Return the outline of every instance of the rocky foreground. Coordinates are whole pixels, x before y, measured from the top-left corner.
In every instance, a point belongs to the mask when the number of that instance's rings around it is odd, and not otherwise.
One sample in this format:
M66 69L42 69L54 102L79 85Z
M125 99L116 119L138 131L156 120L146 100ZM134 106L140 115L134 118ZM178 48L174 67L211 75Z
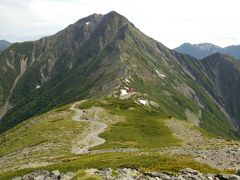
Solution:
M240 141L228 141L224 139L220 138L212 137L211 138L205 135L201 131L196 128L192 124L174 119L170 119L165 122L168 127L177 138L182 140L183 144L182 146L168 147L160 151L166 154L190 155L198 162L207 164L217 169L240 169Z
M237 172L236 175L231 174L204 174L192 169L188 168L182 170L178 173L164 172L144 172L138 169L124 168L120 168L116 170L110 168L101 170L95 169L84 170L86 171L76 175L75 173L71 172L65 173L61 173L57 170L50 172L44 170L40 171L33 172L22 177L13 178L13 180L55 180L88 179L95 179L116 180L171 180L240 180L240 171Z
M63 173L61 173L57 170L55 170L51 172L44 170L39 170L23 176L24 177L16 177L11 180L70 180L74 178L75 177L75 173L71 172Z

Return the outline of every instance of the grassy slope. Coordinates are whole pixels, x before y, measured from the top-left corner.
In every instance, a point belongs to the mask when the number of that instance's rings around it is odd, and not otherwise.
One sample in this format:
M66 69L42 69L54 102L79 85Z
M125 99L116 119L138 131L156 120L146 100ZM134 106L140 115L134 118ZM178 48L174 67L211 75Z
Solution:
M197 73L197 76L201 76L207 87L211 83L204 73L203 67L198 64L195 60L188 56L173 54L161 45L156 46L156 42L146 38L138 31L132 29L133 33L127 36L125 40L125 45L122 52L124 57L129 57L125 62L130 64L126 68L128 72L128 76L132 78L130 86L134 88L139 92L143 94L146 93L154 101L160 105L161 110L179 119L187 119L185 112L188 109L197 116L201 112L199 119L201 121L200 126L210 132L225 138L236 139L240 137L237 134L233 129L229 121L209 96L206 90L206 87L203 87L185 72L184 68L188 69L189 65L192 74ZM166 75L166 78L159 78L156 74L155 69ZM159 48L162 53L157 55L157 51L153 51L153 53L149 53L146 49L155 49ZM187 95L183 87L189 87L192 97ZM194 95L203 104L202 108L197 101L193 97ZM181 62L181 65L177 62Z
M137 104L132 100L120 100L116 98L109 98L104 100L89 100L79 106L82 108L88 109L94 106L104 108L109 113L123 117L124 121L119 122L111 125L109 129L101 135L108 141L104 144L94 148L95 149L115 148L126 147L135 147L140 148L141 153L103 153L92 155L85 155L75 156L70 154L71 140L75 138L77 133L81 135L83 124L75 122L69 119L73 112L67 110L70 106L61 107L41 116L29 120L17 126L13 129L6 132L5 142L3 136L1 136L2 140L1 149L1 155L21 149L25 147L33 147L46 141L63 145L54 150L54 148L34 154L33 152L27 156L30 160L44 156L49 157L55 155L54 164L43 168L49 170L58 169L63 172L70 171L76 172L80 169L93 168L104 168L109 167L113 168L122 167L134 167L141 168L145 170L164 170L177 171L184 168L189 167L200 170L204 172L220 172L206 165L200 164L194 161L189 157L172 156L151 152L149 150L159 147L175 145L179 145L180 141L175 138L162 122L167 116L163 113L157 112L152 109ZM7 179L11 177L24 174L41 168L27 169L11 172L7 172L0 174L0 178ZM30 124L31 128L27 128Z
M44 151L40 148L37 152L31 153L30 158L34 158L40 156L46 156L69 155L70 151L72 139L76 138L76 134L81 134L83 130L84 124L76 122L71 119L72 113L71 111L66 111L69 106L65 106L54 110L40 116L30 119L23 123L0 135L0 156L14 152L21 152L24 148L35 147L39 146L42 147L47 146L48 148Z
M108 130L101 134L101 137L106 138L107 142L100 146L93 148L96 149L121 148L140 148L149 149L156 148L164 146L177 145L181 143L173 136L169 130L164 124L163 119L167 117L164 113L160 113L156 111L144 108L143 106L137 104L130 100L125 100L123 101L116 98L112 99L112 98L107 100L109 102L104 104L98 101L94 100L86 102L81 104L81 108L87 108L91 106L99 106L103 107L108 110L111 114L124 117L125 121L118 122L110 127Z
M189 157L177 156L178 155L173 156L163 155L155 153L147 154L142 153L138 154L134 153L106 153L104 154L86 155L82 155L78 157L73 160L66 160L62 163L57 164L44 167L44 169L49 170L53 170L57 169L63 172L67 172L71 171L76 172L80 170L80 169L97 168L101 169L109 167L115 169L121 167L125 167L138 168L142 169L146 171L171 171L176 172L184 168L188 167L199 170L206 173L220 173L220 171L203 164L198 163L194 161ZM12 177L20 176L42 168L37 168L33 169L27 169L19 171L12 172L8 172L0 174L0 178L4 179L8 179Z
M180 66L178 57L168 49L159 43L147 37L129 23L125 23L126 26L117 29L111 28L115 30L111 36L107 33L99 32L103 37L108 34L106 40L110 45L97 50L97 54L92 52L95 48L96 43L94 38L91 39L92 46L87 46L83 49L77 50L80 52L79 57L59 57L59 61L63 62L70 59L75 61L77 58L79 64L71 70L60 64L56 72L62 72L55 77L39 89L32 88L41 81L40 74L36 73L42 65L40 62L27 71L23 77L24 81L20 81L17 86L10 101L13 101L14 106L9 113L5 116L4 121L0 122L0 131L4 131L13 126L34 115L46 112L50 109L60 104L65 104L77 99L83 99L91 97L101 97L112 92L111 90L118 85L118 77L125 76L125 69L127 74L132 76L133 80L132 86L141 93L146 93L156 102L160 105L161 109L171 115L180 119L187 119L185 112L188 108L192 113L197 114L201 111L202 115L199 119L201 120L201 126L211 132L224 137L233 138L237 137L226 117L209 97L205 90L210 84L204 74L204 69L198 65L191 57L183 56L182 61L186 63ZM194 71L198 72L205 82L206 87L202 87L189 76L184 70L187 63ZM182 92L181 84L184 84L193 90L200 101L205 105L202 109L197 102ZM30 42L23 46L19 45L15 45L18 51L27 53L30 58L33 46ZM0 93L7 94L10 87L4 87L7 85L2 85L0 80ZM157 76L155 70L157 70L166 75L166 78L162 79ZM8 78L2 82L11 82ZM125 63L120 65L119 59ZM0 96L0 106L3 101ZM10 54L6 54L5 56L10 58ZM11 76L2 76L5 78L13 77ZM13 75L17 72L11 72Z

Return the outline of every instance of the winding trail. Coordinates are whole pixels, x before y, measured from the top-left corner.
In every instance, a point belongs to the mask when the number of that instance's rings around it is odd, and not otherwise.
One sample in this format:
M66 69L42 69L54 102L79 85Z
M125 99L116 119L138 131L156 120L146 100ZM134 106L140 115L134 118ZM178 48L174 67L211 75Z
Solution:
M74 144L72 148L72 153L77 154L85 154L89 153L89 149L93 147L97 146L104 143L105 141L105 139L99 137L99 133L100 134L105 131L105 130L108 126L104 123L99 121L98 118L98 111L96 111L93 119L86 119L82 118L83 114L84 114L83 110L76 108L76 107L78 104L78 102L72 105L70 109L71 110L75 112L75 115L71 118L75 121L82 122L89 124L89 127L84 131L82 135L83 139Z

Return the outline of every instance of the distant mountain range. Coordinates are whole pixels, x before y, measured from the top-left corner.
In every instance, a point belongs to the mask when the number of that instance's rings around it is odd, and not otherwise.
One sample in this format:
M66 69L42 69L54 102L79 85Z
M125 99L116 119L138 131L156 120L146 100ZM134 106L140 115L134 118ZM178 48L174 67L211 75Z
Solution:
M0 40L0 52L1 52L6 49L11 45L11 43L5 40Z
M198 59L202 59L208 56L218 52L221 53L230 55L236 58L236 59L240 59L240 45L236 45L228 46L223 48L210 43L193 44L187 43L185 43L180 46L174 49L176 51L180 53L188 54Z

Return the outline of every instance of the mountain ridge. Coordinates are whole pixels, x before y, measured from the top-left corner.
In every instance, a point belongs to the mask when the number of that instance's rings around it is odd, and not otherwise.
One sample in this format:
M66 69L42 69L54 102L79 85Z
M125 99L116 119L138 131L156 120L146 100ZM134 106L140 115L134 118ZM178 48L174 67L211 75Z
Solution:
M159 110L179 119L187 119L196 123L196 125L203 127L216 134L228 137L237 137L236 132L234 132L232 121L229 117L235 117L235 110L232 116L228 116L229 110L226 114L222 104L216 108L216 97L213 89L214 83L212 79L206 74L204 65L189 56L179 54L167 48L162 44L145 35L123 16L115 12L111 12L105 15L100 15L94 14L78 21L52 36L46 37L34 42L17 43L12 45L9 49L0 55L2 72L0 84L1 90L1 101L3 111L2 115L3 117L0 123L1 130L5 131L10 128L33 116L46 112L52 108L78 100L90 98L96 98L119 95L120 90L126 90L132 88L141 94L147 94L148 98L158 104ZM237 124L239 126L238 113L236 119ZM194 82L197 78L198 82Z
M240 62L231 56L218 53L211 55L200 61L186 54L182 54L169 49L159 42L145 35L123 16L115 12L111 12L105 15L94 14L82 19L51 36L45 37L37 41L16 43L4 51L0 55L0 179L58 178L79 179L105 179L109 177L116 179L136 177L136 172L139 177L170 179L196 178L209 179L217 178L230 179L240 177L235 175L227 175L226 173L234 174L236 170L240 168L240 127L239 101L240 83Z
M202 59L208 56L218 52L223 54L227 54L230 55L239 60L240 58L240 52L239 54L240 49L240 45L234 45L223 47L223 48L210 43L203 43L197 44L185 43L176 48L174 48L174 50L180 53L183 53L188 54L198 59Z

